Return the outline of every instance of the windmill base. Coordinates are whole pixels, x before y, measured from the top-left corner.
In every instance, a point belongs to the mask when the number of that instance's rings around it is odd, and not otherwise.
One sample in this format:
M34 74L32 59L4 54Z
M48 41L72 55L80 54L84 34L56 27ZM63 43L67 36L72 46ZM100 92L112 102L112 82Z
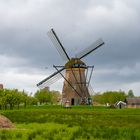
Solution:
M80 105L91 105L92 103L92 102L91 98L87 98L83 99L81 98L67 98L69 99L63 98L62 101L62 105L65 107L75 106Z

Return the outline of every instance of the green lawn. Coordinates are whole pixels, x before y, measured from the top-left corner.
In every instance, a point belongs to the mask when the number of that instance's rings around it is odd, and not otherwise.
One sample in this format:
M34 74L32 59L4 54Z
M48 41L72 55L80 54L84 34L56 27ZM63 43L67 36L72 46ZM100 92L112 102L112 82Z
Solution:
M27 109L16 110L0 111L0 114L2 114L9 118L15 125L17 127L14 129L4 129L0 130L0 140L57 140L105 140L103 139L110 140L140 140L140 109L108 109L104 107L81 106L73 107L70 109L65 109L60 106L41 106L39 107L31 107Z

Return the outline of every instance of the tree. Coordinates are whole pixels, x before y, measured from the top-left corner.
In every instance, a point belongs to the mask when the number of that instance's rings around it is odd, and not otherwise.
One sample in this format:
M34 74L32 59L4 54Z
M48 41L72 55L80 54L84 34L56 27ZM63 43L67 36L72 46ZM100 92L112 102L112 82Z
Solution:
M61 99L61 95L59 91L56 91L54 90L50 92L52 97L51 100L51 104L58 104L58 103Z
M108 92L104 92L103 94L98 94L94 95L93 100L93 101L97 101L98 103L105 104L107 103L112 104L117 103L115 102L122 100L120 101L124 101L126 97L126 96L125 92L121 91L106 91Z
M13 109L15 105L17 105L19 109L19 104L20 104L22 100L22 96L20 92L16 89L8 90L10 89L6 89L4 90L4 94L3 101L4 99L5 109L6 109L9 104L10 109Z
M5 110L9 108L12 109L17 107L19 109L20 106L22 106L26 107L28 105L33 105L37 104L38 101L37 98L29 96L28 95L23 89L23 91L19 91L16 89L0 89L0 109L5 109Z
M37 105L38 101L38 99L34 97L31 96L27 96L27 99L26 104L29 105Z
M49 104L57 104L59 99L61 99L61 95L59 91L50 91L46 89L42 89L42 90L37 91L34 96L36 98L37 98L40 104L46 103Z
M98 93L92 96L93 103L96 102L101 104L104 103L102 94Z
M47 103L50 99L52 97L49 97L50 91L46 89L41 89L43 90L39 90L35 93L34 97L37 98L40 104Z
M108 103L112 104L117 103L115 102L122 100L120 101L124 101L126 97L126 96L125 92L121 91L108 91L104 93L103 92L103 97L104 103Z
M133 91L134 90L129 90L128 93L128 97L132 98L135 97Z
M3 103L3 96L4 90L2 89L0 89L0 109L2 109Z

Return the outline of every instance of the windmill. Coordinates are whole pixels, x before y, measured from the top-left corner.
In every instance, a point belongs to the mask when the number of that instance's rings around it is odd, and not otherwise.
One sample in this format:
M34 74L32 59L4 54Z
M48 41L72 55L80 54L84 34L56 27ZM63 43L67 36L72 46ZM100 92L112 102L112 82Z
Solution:
M104 44L103 40L101 39L99 39L90 46L79 53L77 54L75 58L71 58L66 51L55 32L52 28L48 33L48 35L56 47L62 58L66 60L66 62L64 66L57 66L53 65L53 66L56 70L56 72L51 75L40 82L36 85L40 88L44 88L49 86L62 77L63 77L64 81L62 92L62 103L69 101L71 105L88 104L90 104L90 98L89 89L89 85L93 70L94 66L88 66L80 59L82 59L100 47Z

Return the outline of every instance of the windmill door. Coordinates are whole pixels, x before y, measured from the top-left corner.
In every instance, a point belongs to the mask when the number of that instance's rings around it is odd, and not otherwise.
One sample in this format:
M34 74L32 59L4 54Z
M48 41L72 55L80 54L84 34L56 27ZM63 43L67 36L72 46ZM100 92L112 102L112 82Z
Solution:
M71 101L71 105L74 105L74 98L72 98Z

